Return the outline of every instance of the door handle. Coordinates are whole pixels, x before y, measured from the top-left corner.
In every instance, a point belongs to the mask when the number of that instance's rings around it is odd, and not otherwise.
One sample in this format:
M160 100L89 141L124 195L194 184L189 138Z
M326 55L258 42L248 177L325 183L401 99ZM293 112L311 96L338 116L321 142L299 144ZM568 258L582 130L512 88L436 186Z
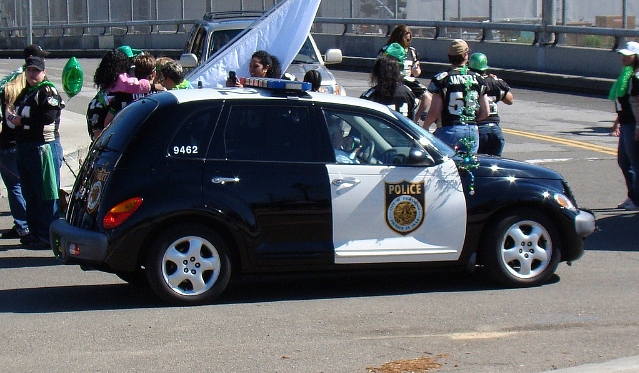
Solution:
M218 184L235 183L239 182L241 180L237 177L214 177L212 180L212 182Z
M334 179L332 182L333 185L338 186L344 185L346 184L355 185L361 183L361 182L359 179L355 178L346 178L342 179Z

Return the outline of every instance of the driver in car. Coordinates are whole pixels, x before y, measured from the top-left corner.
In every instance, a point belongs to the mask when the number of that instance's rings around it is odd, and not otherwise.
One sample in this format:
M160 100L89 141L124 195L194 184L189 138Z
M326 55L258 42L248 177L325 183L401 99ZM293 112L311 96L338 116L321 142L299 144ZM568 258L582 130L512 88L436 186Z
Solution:
M344 164L355 164L359 163L355 157L356 153L359 148L356 139L349 137L351 136L344 137L344 131L341 124L342 120L338 117L332 115L328 117L328 128L331 141L334 150L337 163ZM350 149L353 151L348 152L344 149Z

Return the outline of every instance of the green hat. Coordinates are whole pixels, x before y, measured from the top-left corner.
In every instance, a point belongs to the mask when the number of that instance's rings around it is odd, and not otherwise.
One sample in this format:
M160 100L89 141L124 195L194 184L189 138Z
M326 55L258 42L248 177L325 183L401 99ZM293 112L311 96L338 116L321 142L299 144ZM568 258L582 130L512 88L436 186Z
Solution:
M396 58L399 62L403 62L406 56L406 50L398 43L391 43L391 44L387 46L383 53L385 55L390 56Z
M469 59L469 68L476 71L484 71L488 69L489 67L487 64L487 57L482 53L472 53Z
M141 50L137 49L133 49L129 46L125 45L121 46L116 49L124 53L128 58L132 58L136 56L142 52Z

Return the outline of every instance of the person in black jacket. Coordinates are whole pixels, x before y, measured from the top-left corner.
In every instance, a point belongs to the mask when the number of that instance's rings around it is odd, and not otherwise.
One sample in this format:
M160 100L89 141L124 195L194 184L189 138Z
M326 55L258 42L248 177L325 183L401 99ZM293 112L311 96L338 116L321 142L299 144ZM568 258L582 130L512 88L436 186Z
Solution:
M21 243L36 249L49 249L49 224L59 217L58 199L59 195L59 175L61 163L52 149L52 144L58 140L58 130L61 112L65 104L53 83L47 80L44 60L40 57L33 56L26 59L25 72L27 84L15 101L15 110L8 109L5 113L7 125L16 127L16 154L18 170L22 185L22 191L26 204L26 217L30 233L21 239Z
M514 98L513 94L508 84L503 80L498 78L496 75L487 73L488 66L487 61L487 57L481 53L474 53L470 56L469 63L469 68L482 76L487 87L486 93L489 101L489 115L485 119L477 121L479 136L479 145L478 154L484 154L501 156L504 147L505 141L500 125L500 120L497 103L502 102L508 105L512 105Z
M389 56L381 56L375 62L370 77L372 87L359 97L386 105L404 115L409 119L413 119L417 100L411 89L404 85L400 70L400 66L397 59Z
M424 121L423 126L427 129L440 118L442 120L433 134L452 148L462 151L476 153L479 146L479 136L476 123L488 116L488 101L484 79L477 73L470 70L467 65L470 53L468 45L464 40L456 39L451 42L447 55L452 66L449 70L435 74L427 88L432 94L431 106Z

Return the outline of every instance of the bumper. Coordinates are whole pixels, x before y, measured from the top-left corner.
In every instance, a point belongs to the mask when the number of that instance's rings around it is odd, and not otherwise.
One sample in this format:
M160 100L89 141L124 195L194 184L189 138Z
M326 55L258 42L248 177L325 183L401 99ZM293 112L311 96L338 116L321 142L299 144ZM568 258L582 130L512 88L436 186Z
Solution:
M589 211L581 210L575 218L575 228L576 232L580 237L584 238L588 236L593 233L596 229L596 221L594 215Z
M84 263L88 262L95 263L104 263L106 257L108 245L107 236L101 232L90 231L73 226L64 220L60 219L52 223L49 230L50 240L51 246L56 257L66 264L73 263Z

